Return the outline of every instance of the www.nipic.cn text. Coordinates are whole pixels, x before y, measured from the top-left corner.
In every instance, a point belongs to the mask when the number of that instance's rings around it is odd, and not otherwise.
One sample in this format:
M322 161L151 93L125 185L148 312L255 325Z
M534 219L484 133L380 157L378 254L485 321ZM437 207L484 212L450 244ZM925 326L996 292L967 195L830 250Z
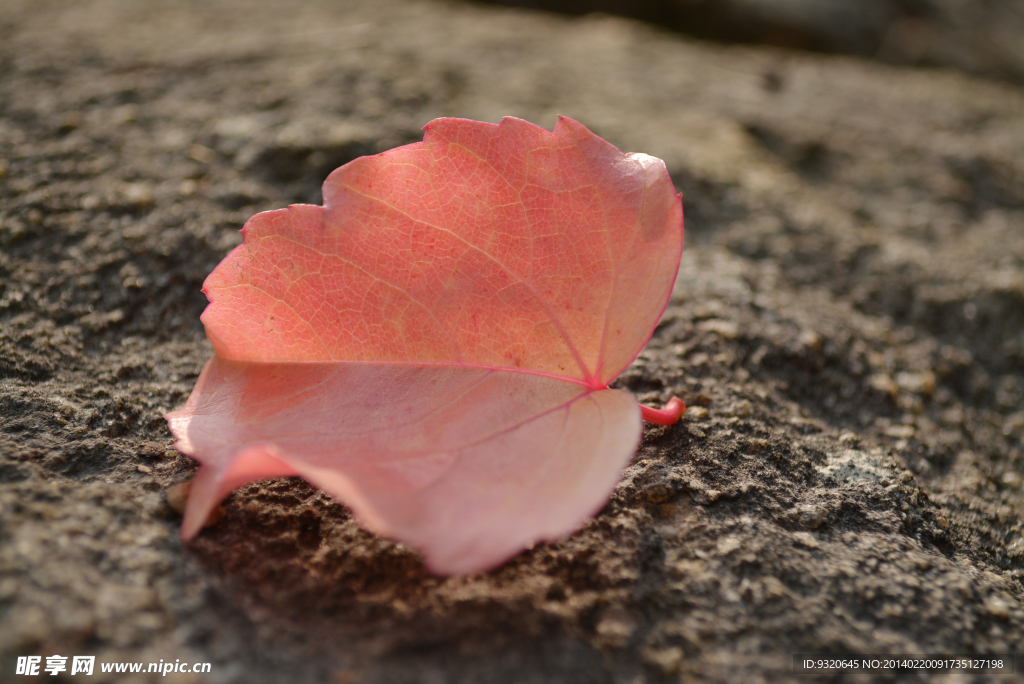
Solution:
M211 663L197 663L181 662L179 658L172 662L162 660L148 663L134 662L101 662L97 664L95 656L74 656L70 658L66 656L55 655L46 657L40 656L18 656L15 675L37 676L43 674L54 676L59 674L92 676L95 672L104 673L155 673L164 676L173 673L211 673Z

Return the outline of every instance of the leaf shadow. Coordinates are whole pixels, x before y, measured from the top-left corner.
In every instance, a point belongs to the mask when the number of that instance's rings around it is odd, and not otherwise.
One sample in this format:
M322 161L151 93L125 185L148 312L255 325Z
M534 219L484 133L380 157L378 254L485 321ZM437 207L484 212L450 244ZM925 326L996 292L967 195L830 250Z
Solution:
M297 644L313 658L337 656L339 649L365 674L385 667L387 681L422 681L423 668L458 658L460 675L475 671L474 681L506 681L509 675L525 670L545 673L546 681L614 681L604 659L579 628L591 622L588 611L568 616L557 608L592 581L593 572L581 567L598 560L549 552L544 544L494 571L461 578L436 577L427 572L415 551L362 530L345 507L295 477L259 482L237 490L224 503L225 517L189 544L193 555L210 575L220 603L239 609L266 648L280 648L282 643ZM523 575L536 575L524 583Z

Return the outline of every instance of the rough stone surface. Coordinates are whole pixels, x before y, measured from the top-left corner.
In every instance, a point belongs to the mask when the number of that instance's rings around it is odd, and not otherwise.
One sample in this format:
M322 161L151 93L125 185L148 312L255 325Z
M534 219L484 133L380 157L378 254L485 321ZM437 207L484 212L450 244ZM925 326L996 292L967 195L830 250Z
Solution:
M457 3L384 0L357 2L8 2L0 16L0 680L9 681L18 654L97 655L99 660L211 662L211 675L166 677L167 682L807 682L790 672L793 652L997 653L1024 649L1024 90L952 72L889 67L862 60L703 44L611 17L569 18ZM569 540L536 546L493 573L449 580L426 575L415 553L360 530L343 507L293 479L249 485L225 501L223 518L186 546L177 540L176 484L189 480L196 464L172 451L162 413L182 405L210 351L199 320L205 274L240 240L237 231L254 212L318 198L324 175L348 159L419 139L421 125L442 114L492 121L511 114L551 128L558 113L573 116L622 148L663 157L686 200L687 246L673 301L648 348L616 384L655 404L677 393L692 407L683 422L670 428L648 426L640 451L605 510Z

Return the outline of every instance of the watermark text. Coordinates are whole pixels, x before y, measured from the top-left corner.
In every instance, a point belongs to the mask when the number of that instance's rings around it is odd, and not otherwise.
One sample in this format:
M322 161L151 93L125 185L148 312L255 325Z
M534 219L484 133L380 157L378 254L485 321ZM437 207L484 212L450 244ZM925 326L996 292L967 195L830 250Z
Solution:
M19 656L16 663L15 674L29 676L49 675L54 676L59 674L91 676L95 673L153 673L165 676L174 673L211 673L211 663L182 662L179 658L173 661L162 659L158 662L96 662L96 656L71 656L53 655L51 656Z

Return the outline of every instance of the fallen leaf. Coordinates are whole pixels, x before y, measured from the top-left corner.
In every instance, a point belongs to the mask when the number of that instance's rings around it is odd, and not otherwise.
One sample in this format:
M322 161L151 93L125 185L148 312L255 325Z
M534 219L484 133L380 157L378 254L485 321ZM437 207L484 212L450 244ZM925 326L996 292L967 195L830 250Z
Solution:
M640 407L630 394L607 387L645 346L668 303L682 251L682 207L662 161L642 154L624 154L573 120L561 117L553 132L509 117L498 125L442 118L427 124L424 141L353 161L330 174L323 187L324 206L297 205L256 215L243 228L244 241L209 276L203 288L211 302L201 318L215 351L184 408L166 416L179 450L202 462L191 487L181 533L186 540L198 534L209 512L234 488L264 478L297 474L347 504L365 527L418 549L434 573L461 574L492 568L538 540L556 540L570 533L605 503L641 440L641 418L671 425L686 409L676 398L662 411Z

